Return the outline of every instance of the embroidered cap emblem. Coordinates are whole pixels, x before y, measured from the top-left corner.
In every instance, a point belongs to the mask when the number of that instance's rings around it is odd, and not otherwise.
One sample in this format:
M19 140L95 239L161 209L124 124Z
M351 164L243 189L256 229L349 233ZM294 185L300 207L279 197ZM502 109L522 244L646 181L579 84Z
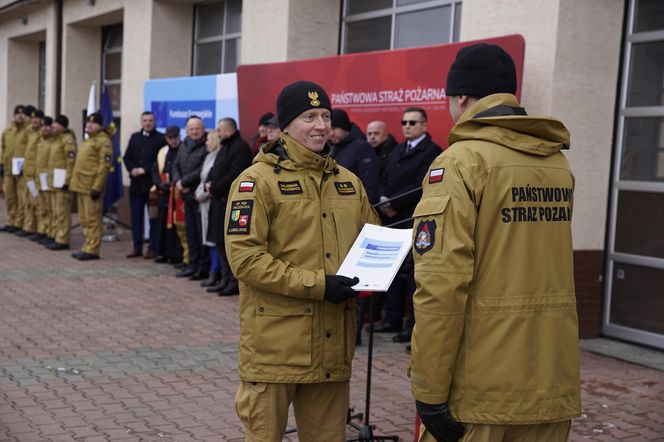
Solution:
M310 91L309 93L308 91L308 96L311 100L310 104L315 107L320 106L321 103L320 102L318 99L318 92L314 91Z

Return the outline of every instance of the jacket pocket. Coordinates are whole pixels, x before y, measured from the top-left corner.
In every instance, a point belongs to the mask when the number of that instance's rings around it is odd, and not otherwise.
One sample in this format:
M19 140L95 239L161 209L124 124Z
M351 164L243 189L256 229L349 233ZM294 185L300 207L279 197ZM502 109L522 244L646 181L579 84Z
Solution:
M256 308L255 329L255 363L265 365L279 365L310 366L312 362L313 305L309 304L301 304L296 306L262 305Z

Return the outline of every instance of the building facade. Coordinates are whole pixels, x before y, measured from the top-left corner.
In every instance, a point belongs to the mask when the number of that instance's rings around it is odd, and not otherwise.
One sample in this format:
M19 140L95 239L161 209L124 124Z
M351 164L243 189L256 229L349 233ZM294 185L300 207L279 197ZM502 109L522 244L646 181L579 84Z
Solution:
M66 113L79 137L90 84L95 81L108 87L119 126L123 149L131 133L139 128L139 117L143 109L143 84L147 79L233 72L239 64L277 62L374 50L387 50L521 33L526 41L522 102L530 114L554 115L567 123L572 135L572 149L567 153L577 178L573 222L577 292L582 338L604 334L664 349L664 173L664 2L654 0L425 0L0 0L0 121L9 121L14 104L38 104L47 114Z

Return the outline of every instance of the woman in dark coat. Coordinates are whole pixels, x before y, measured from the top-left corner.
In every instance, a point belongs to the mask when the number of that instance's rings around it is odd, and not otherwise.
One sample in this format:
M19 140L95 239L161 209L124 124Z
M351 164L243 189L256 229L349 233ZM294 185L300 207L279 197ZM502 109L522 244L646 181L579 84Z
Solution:
M220 121L218 131L222 138L222 144L208 177L206 185L212 198L210 204L208 225L207 240L216 244L221 263L221 270L222 278L218 286L208 288L209 292L218 293L219 296L229 296L238 294L238 288L237 281L231 272L226 258L224 246L224 225L226 214L227 197L232 183L252 162L252 154L249 146L241 137L234 120L226 117Z

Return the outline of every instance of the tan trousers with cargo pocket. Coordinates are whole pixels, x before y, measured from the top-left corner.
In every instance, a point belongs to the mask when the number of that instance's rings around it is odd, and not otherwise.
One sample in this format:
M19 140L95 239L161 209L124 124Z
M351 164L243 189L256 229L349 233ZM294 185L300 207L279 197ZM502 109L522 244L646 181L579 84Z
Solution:
M53 205L52 210L53 214L52 218L53 222L53 236L56 242L60 244L69 245L70 240L71 218L72 195L70 191L57 190L53 190Z
M247 442L282 442L288 419L288 410L291 403L293 404L298 440L302 442L346 442L346 425L349 402L349 382L332 382L305 384L254 383L241 381L236 397L235 404L236 411L243 424Z
M464 423L463 425L465 430L464 435L458 442L567 442L571 425L570 420L560 422L543 424L521 425L499 425L477 424ZM428 433L423 425L421 425L419 442L436 442L435 438Z
M85 239L85 241L81 250L83 252L94 255L99 256L101 243L102 229L102 213L103 195L95 201L87 194L78 193L77 199L80 223Z

